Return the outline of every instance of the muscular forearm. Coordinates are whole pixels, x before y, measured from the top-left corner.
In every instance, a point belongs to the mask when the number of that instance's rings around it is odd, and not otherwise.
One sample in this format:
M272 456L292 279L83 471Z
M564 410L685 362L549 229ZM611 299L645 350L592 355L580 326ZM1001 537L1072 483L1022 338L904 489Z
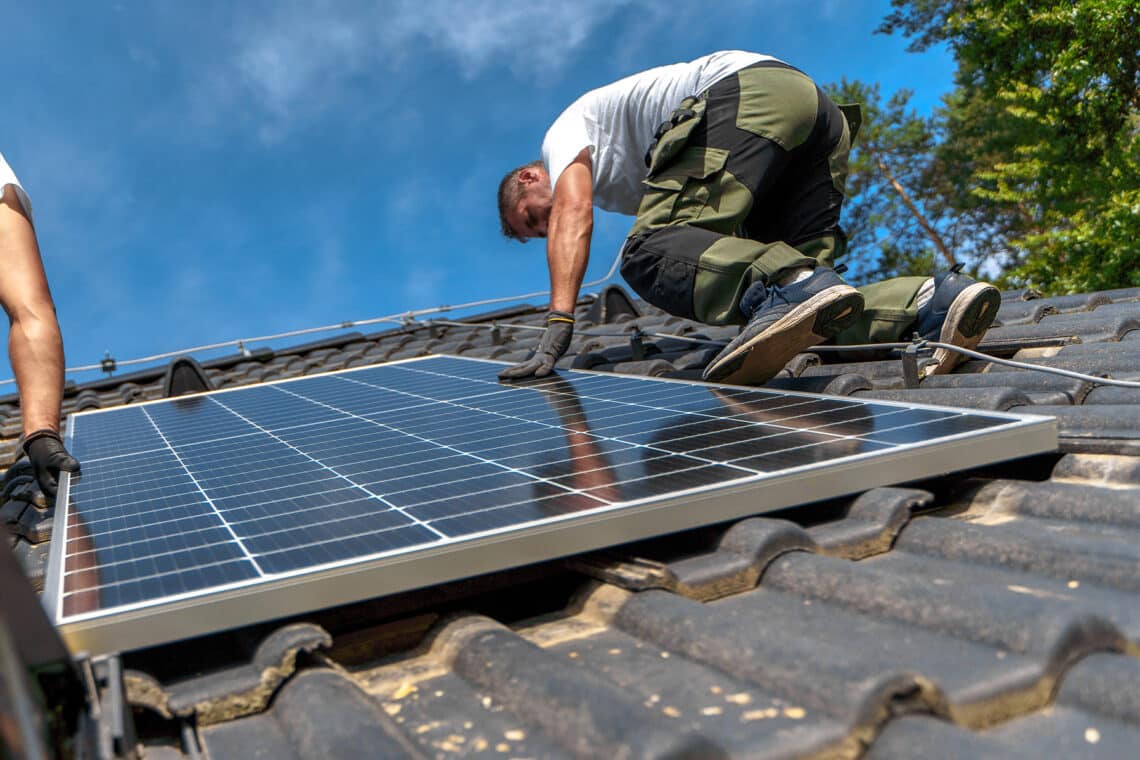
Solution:
M563 172L553 190L553 203L549 220L547 253L551 282L551 309L573 314L579 290L588 264L593 226L592 167L589 150L584 148L575 160Z
M9 334L9 355L20 393L24 434L47 428L58 431L64 372L62 342L57 322L49 304L27 313L13 318ZM37 314L36 311L48 311L46 315Z
M575 204L568 208L556 208L551 219L547 251L551 285L551 309L573 314L579 290L588 264L593 223L592 204Z

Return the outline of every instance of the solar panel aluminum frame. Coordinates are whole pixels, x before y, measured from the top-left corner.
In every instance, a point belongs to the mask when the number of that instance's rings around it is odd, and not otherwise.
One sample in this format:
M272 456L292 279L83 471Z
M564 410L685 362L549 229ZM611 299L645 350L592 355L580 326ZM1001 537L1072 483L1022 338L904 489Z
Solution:
M1010 422L981 433L966 432L929 442L901 444L894 451L857 454L837 464L804 466L681 491L665 497L650 497L550 518L544 522L468 535L436 545L423 545L291 571L270 579L252 579L108 612L98 611L60 622L63 559L69 500L70 474L61 477L43 603L71 650L99 654L136 649L546 561L630 542L856 493L877 487L911 481L1056 450L1057 424L1053 417L986 412L986 416L1006 418ZM872 399L873 404L960 413L968 410L922 404L908 404ZM688 380L626 376L628 380L708 386ZM816 399L834 397L780 390L779 395ZM764 388L714 384L723 388L761 392ZM375 365L327 373L331 375L373 369ZM405 364L439 357L419 357L386 364ZM292 378L262 385L296 382L307 378ZM466 359L506 367L506 362ZM576 369L575 374L613 375ZM236 388L212 392L216 394L242 391Z

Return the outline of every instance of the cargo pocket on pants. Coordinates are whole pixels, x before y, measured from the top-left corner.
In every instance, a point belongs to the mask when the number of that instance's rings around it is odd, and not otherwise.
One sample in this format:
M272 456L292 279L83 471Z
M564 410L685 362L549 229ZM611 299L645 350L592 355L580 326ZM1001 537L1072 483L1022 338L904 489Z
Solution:
M716 204L721 192L721 180L729 154L727 150L707 147L686 147L671 164L643 181L645 189L631 234L673 225L698 224L711 204Z
M693 131L702 120L707 106L707 100L702 96L684 98L679 107L672 112L670 119L659 125L645 157L645 162L649 176L655 176L677 156L687 143Z

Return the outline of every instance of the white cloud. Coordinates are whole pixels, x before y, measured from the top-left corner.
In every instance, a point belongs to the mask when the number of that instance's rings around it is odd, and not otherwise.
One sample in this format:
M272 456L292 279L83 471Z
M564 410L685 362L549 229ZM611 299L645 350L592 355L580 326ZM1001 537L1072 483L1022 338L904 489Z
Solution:
M493 0L471 0L461 3L438 0L405 0L397 6L398 23L391 28L397 32L391 38L399 47L413 42L418 38L428 38L438 49L456 56L467 74L476 73L492 61L502 61L517 71L533 67L536 74L549 74L561 70L574 52L586 39L593 29L635 0L580 0L576 2L550 1L506 4Z
M230 64L235 67L239 80L245 83L273 115L285 117L290 109L319 94L323 87L336 84L335 79L352 74L360 68L368 34L346 20L330 17L313 20L300 15L283 14L277 23L249 37L247 43L237 50Z
M581 0L571 3L548 0L507 5L495 0L399 0L383 3L284 0L252 9L247 5L235 14L226 47L194 59L195 90L190 97L197 120L212 127L222 116L255 118L261 138L269 144L348 97L352 80L362 76L394 76L442 54L452 60L457 76L472 78L494 65L504 65L522 79L552 76L563 70L594 29L626 6L647 0Z

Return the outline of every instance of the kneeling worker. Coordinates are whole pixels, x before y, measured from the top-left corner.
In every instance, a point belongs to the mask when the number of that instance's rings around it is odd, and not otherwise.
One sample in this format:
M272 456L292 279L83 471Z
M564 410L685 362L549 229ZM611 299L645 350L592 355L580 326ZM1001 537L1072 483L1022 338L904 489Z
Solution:
M777 373L794 355L826 340L845 345L896 341L917 331L927 339L973 348L992 323L1001 300L997 289L953 270L930 277L899 278L854 289L831 268L846 248L839 222L854 124L804 73L768 55L724 50L689 62L653 68L584 94L559 116L544 137L541 159L506 174L497 193L503 234L514 239L546 238L552 292L547 327L532 358L501 373L505 379L547 374L569 347L578 292L586 269L593 226L593 207L637 216L623 249L621 274L643 299L673 315L714 325L745 324L740 334L705 368L705 380L761 384ZM934 372L949 372L961 355L937 348Z

